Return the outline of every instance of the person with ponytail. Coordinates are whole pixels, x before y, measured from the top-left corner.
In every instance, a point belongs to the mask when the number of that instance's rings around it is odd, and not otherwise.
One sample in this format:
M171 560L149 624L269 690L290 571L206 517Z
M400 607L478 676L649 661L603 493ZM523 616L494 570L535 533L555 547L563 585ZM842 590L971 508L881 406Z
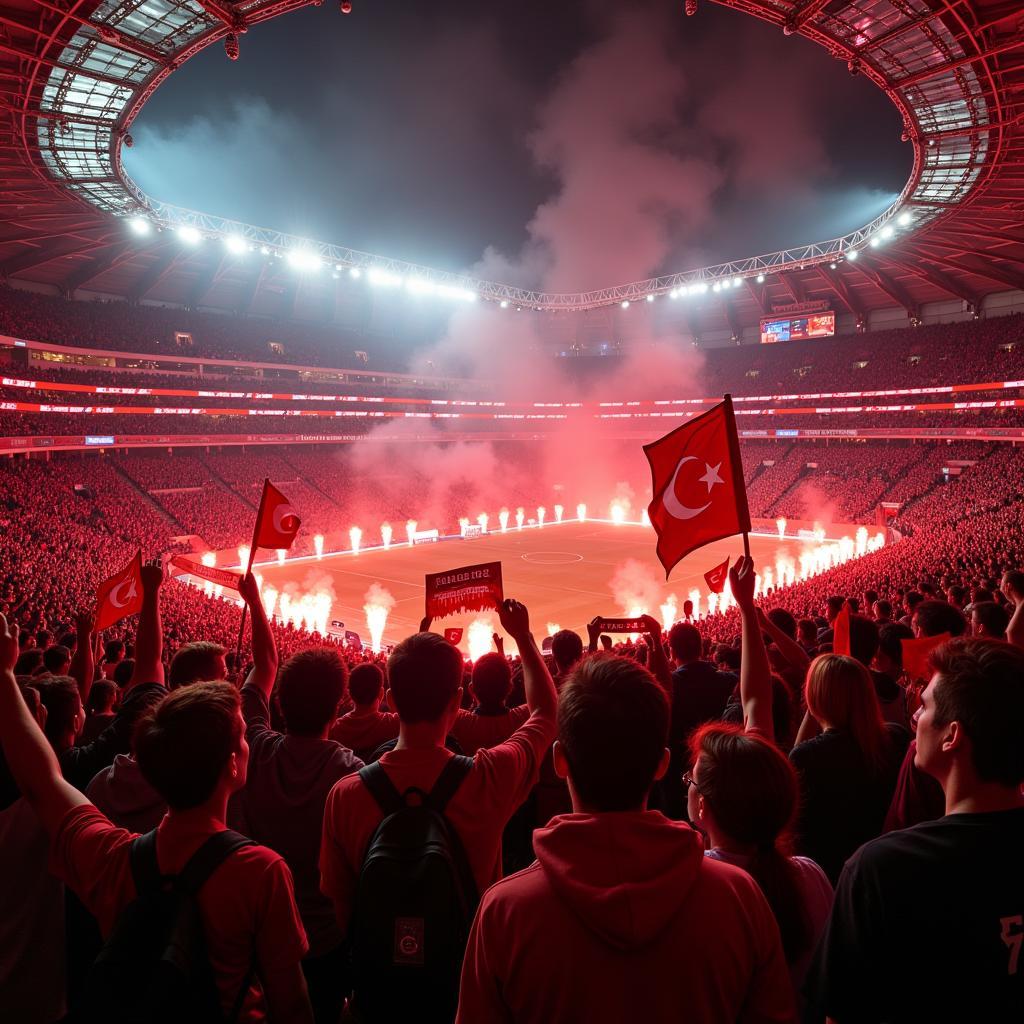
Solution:
M809 667L805 687L806 714L789 759L798 772L802 797L796 828L798 851L819 863L834 885L847 858L863 843L881 834L895 787L899 767L910 738L909 731L898 725L884 722L873 682L865 666L851 657L827 653L816 658Z
M783 752L757 731L746 731L735 725L710 723L700 728L690 740L694 767L684 778L688 788L688 807L691 823L704 833L709 847L705 856L743 867L758 884L776 918L795 993L799 995L814 949L822 933L832 905L832 886L822 869L810 858L790 856L790 830L797 811L799 789L796 774Z

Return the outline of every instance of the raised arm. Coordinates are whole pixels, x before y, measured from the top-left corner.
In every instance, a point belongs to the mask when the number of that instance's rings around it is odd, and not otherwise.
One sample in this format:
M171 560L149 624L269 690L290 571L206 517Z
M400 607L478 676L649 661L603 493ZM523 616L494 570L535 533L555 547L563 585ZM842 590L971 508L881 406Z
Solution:
M787 662L804 675L810 663L810 657L802 647L796 641L781 630L759 606L757 612L760 627L763 633L767 633Z
M661 625L653 616L645 615L644 619L648 652L648 667L665 691L671 705L673 694L673 690L671 670L665 654Z
M164 580L164 570L160 562L151 562L142 566L143 604L140 612L136 640L136 653L134 669L127 688L143 683L156 683L163 685L165 680L162 656L163 642L159 592Z
M248 573L240 579L239 590L249 609L252 628L252 647L254 667L245 683L257 686L262 691L268 701L276 678L278 666L278 656L272 631L263 606L258 586L252 574Z
M0 742L10 771L22 795L29 801L47 832L53 836L67 812L74 807L88 802L85 796L64 780L57 758L20 691L13 671L18 655L18 628L16 624L8 625L5 617L0 613Z
M770 665L754 602L755 572L752 558L743 555L729 570L731 592L740 610L742 629L742 640L740 682L740 694L745 729L758 731L769 739L774 741L774 730L772 714L772 686Z
M87 702L94 678L95 667L92 644L92 631L95 621L94 611L88 609L80 609L75 618L77 638L76 648L69 667L69 673L77 683L83 707Z
M518 601L506 599L499 608L499 618L504 631L516 642L523 667L525 698L532 715L542 715L553 722L556 718L557 698L555 687L544 660L530 631L528 609Z
M1015 606L1006 631L1006 638L1009 643L1020 648L1024 648L1024 595L1017 594L1013 588L1005 586L1004 591Z

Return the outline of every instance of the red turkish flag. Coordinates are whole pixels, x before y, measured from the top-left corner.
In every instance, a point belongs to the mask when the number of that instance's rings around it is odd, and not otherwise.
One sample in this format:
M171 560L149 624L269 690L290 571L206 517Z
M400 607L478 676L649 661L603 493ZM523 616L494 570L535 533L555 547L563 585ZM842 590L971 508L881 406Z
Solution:
M668 575L673 567L688 553L712 541L750 531L750 520L731 397L727 395L722 403L653 443L643 446L651 467L653 499L648 508L650 521L658 536L657 554Z
M945 632L935 636L901 640L903 667L912 680L923 679L927 677L929 660L931 654L935 649L951 639L951 633Z
M288 549L292 545L300 526L300 519L286 497L266 479L255 526L253 548Z
M728 575L729 557L724 562L705 573L704 577L711 592L718 594L723 592Z
M124 618L141 611L143 600L143 591L141 573L141 552L137 552L129 564L106 580L98 586L95 629L99 632L115 624Z
M463 635L463 627L452 627L445 629L444 636L447 641L454 646L458 646L462 639Z

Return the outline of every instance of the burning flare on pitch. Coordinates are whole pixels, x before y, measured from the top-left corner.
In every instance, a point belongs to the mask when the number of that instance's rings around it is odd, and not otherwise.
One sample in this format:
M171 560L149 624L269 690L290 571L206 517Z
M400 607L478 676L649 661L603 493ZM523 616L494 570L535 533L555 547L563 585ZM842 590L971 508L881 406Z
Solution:
M561 504L555 504L554 509L556 523L561 523L563 518L564 510L564 506Z
M522 529L525 519L525 509L522 507L517 507L515 516L516 526L518 530Z
M493 619L489 617L479 617L469 624L466 635L467 647L470 659L474 661L491 651L494 630Z
M393 532L392 526L386 522L381 524L380 529L384 549L389 549L391 543Z
M362 534L362 530L357 526L352 526L349 531L349 535L352 553L357 554L359 553Z
M579 522L585 522L587 514L587 505L584 503L579 503L576 507L577 518Z
M314 543L314 547L317 559L322 559L324 548L324 536L321 534L316 534L313 539Z
M395 603L395 599L387 589L374 581L369 588L364 596L364 603L363 607L366 617L367 628L370 636L371 648L374 653L381 653L384 630L389 614Z
M417 521L411 519L406 522L406 530L409 546L412 547L414 543L414 538L418 525Z

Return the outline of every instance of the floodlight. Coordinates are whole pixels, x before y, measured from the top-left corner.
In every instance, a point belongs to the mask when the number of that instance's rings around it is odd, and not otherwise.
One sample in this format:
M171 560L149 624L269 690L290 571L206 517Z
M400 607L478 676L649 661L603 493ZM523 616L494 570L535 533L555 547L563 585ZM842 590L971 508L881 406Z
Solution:
M137 215L129 220L130 229L136 234L142 236L149 235L151 228L150 222L145 218Z
M317 255L307 250L296 249L287 252L287 261L293 268L302 271L315 271L319 269L321 264Z
M911 213L905 210L899 214L897 221L899 225L905 227L910 225L913 218Z
M500 303L500 308L505 309L507 309L509 304L507 300L502 300Z
M177 228L177 233L182 241L190 245L195 245L201 242L202 236L198 229L190 225L182 225Z
M712 291L716 293L721 291L721 284L716 281L712 286Z
M831 270L836 270L837 268L837 263L833 261L830 265Z
M351 267L349 271L350 275L353 279L359 279L361 276L361 270L357 267Z
M646 297L646 301L649 302L653 302L654 300L654 295L649 293Z
M881 230L880 234L883 239L887 239L891 238L894 234L894 228L890 225L885 225Z
M738 277L735 277L732 282L733 287L740 287L742 284L742 278Z
M762 273L757 275L756 279L757 283L764 283L765 279L765 275Z
M881 240L877 234L870 239L869 243L870 247L875 248L879 247L881 243Z
M620 304L621 308L624 309L628 309L630 305L630 304L629 300L623 300Z
M852 261L856 261L859 256L859 251L855 249L851 249L846 252L846 256L847 260Z
M224 238L224 243L229 252L237 255L245 252L247 248L246 242L244 238L238 235L231 235Z
M265 256L270 255L270 248L264 245L260 247L260 253Z

